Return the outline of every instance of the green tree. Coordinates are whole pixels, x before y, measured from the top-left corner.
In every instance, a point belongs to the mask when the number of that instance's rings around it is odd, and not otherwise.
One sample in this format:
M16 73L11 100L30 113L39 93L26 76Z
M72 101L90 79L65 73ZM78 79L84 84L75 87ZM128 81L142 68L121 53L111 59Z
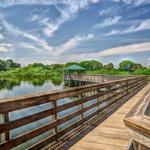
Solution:
M86 69L89 70L95 70L102 69L103 65L102 63L96 60L92 60L90 61L84 60L86 61L82 61L78 64L80 65Z
M119 69L123 71L130 71L131 69L134 64L132 61L129 60L125 60L120 63L119 64Z
M104 66L103 68L107 70L114 70L115 68L114 69L114 64L113 63L109 63L105 65Z
M64 65L58 64L51 64L50 66L52 70L61 70L63 66Z
M67 64L66 62L66 67L68 67L74 65L79 65L79 63L77 62L68 62Z
M142 65L138 63L134 63L132 66L131 70L133 71L141 69L143 69L143 66Z
M34 64L30 64L26 67L31 68L35 68L40 67L44 68L44 64L40 63L32 63Z
M5 61L5 66L6 68L4 69L9 70L13 68L20 68L22 66L18 63L13 62L13 60L11 59L9 59Z
M0 71L5 71L6 69L6 63L2 60L0 60Z

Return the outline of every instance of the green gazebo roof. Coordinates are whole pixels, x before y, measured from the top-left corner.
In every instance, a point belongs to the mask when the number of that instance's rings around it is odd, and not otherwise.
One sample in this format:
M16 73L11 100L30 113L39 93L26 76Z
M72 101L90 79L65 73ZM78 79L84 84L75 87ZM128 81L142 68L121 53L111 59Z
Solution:
M64 69L67 70L74 70L78 71L78 70L82 71L86 70L86 69L80 66L73 64L75 65L70 66Z

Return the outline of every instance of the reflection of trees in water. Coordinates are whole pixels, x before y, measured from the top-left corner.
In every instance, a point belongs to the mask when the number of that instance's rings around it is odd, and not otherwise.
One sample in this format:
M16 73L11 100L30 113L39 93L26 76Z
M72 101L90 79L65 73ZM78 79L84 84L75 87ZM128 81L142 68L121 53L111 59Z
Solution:
M55 85L61 85L62 81L61 79L51 79L52 83Z
M48 79L42 78L38 78L30 79L32 78L28 79L27 78L23 79L14 79L8 78L6 79L0 79L0 90L4 89L11 90L16 86L20 86L21 85L21 81L26 81L34 86L43 86L46 81L48 81ZM51 82L55 85L60 85L62 81L60 80L58 80L54 79L56 80L51 79Z
M45 81L45 79L36 78L34 79L33 79L29 81L28 82L35 86L40 86L44 85Z
M0 79L0 89L4 89L11 90L14 88L12 87L19 86L20 86L21 82L20 80L15 80L17 79L12 80L8 79Z

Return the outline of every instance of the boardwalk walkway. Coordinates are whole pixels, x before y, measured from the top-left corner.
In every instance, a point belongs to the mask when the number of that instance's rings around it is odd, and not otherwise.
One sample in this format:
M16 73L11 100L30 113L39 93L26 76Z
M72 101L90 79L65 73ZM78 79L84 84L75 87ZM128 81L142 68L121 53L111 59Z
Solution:
M150 91L150 84L149 84L145 87L127 102L114 113L107 119L97 127L91 132L78 142L72 147L71 146L70 150L127 150L129 146L130 140L130 138L124 123L123 120L124 118L138 101L142 98L147 91Z

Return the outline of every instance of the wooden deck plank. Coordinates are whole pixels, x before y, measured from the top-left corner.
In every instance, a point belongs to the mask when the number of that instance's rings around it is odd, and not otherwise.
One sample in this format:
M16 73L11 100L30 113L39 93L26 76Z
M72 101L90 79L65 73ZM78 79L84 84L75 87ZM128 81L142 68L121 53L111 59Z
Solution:
M124 123L123 120L124 118L138 101L141 99L146 92L146 91L150 90L150 84L149 84L145 87L134 96L135 97L130 98L128 102L127 102L115 112L108 118L91 132L88 134L73 146L69 149L72 150L127 150L129 145L129 142L130 138Z

